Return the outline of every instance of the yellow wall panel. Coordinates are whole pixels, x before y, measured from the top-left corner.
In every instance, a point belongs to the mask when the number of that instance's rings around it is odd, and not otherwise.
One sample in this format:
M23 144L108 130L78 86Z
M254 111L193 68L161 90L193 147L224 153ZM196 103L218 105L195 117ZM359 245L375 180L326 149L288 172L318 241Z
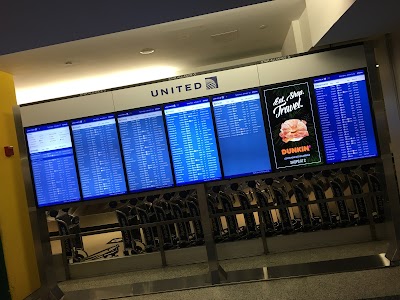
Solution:
M40 287L40 283L34 251L33 242L23 181L20 160L13 117L12 108L16 103L14 85L12 76L6 73L0 72L0 233L3 244L5 260L6 264L10 288L13 300L18 300L23 299ZM4 147L9 145L14 147L15 154L12 158L7 158L4 153Z

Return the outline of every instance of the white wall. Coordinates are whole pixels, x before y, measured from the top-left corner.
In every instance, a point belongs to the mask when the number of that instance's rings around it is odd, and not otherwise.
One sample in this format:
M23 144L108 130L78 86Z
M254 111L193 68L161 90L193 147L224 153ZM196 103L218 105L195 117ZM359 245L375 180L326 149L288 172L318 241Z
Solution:
M300 56L285 60L262 64L258 66L260 86L274 84L294 80L328 74L348 70L366 67L366 60L363 46L356 46L358 47L345 48L332 51L327 51L308 55Z
M363 46L353 47L306 55L284 60L280 60L244 67L237 68L185 78L171 80L96 94L37 104L21 107L21 114L24 127L60 121L69 120L76 118L141 107L187 99L195 98L266 85L353 69L367 66ZM218 88L212 89L206 89L205 78L216 76L218 80ZM152 91L168 88L171 92L171 87L175 87L174 92L167 95L152 96ZM195 83L200 83L201 87L197 89L194 88ZM176 86L181 86L181 92L177 92ZM186 91L183 87L189 85L190 89Z
M303 47L303 51L301 52L305 52L311 49L313 46L311 38L310 26L309 21L307 9L306 9L301 16L298 21L299 21L299 25L301 33Z
M29 88L16 90L17 98L17 102L19 105L37 102L44 100L52 99L62 97L66 97L78 94L91 92L101 90L108 89L160 80L180 75L207 71L212 70L226 68L239 65L253 63L258 61L281 56L281 52L276 52L235 60L188 69L182 69L166 66L158 66L130 71L119 72L87 77L83 75L79 80L63 81L55 83L41 85Z
M318 42L336 22L354 3L357 0L306 0L306 10L307 10L310 27L312 45L315 46Z
M282 51L282 55L287 55L299 53L297 51L296 41L293 26L293 24L291 24L284 42L282 48L281 53Z
M280 57L283 55L285 55L280 52L272 52L274 53L269 53L261 55L249 57L241 59L225 62L215 64L207 65L182 71L179 73L186 74L203 72L207 72L207 71L220 69L233 67L243 65L250 64L269 59Z
M292 21L286 37L281 50L282 55L289 55L293 54L304 53L308 51L313 47L311 39L311 34L308 16L307 9L305 9L299 19Z
M102 114L114 111L114 105L111 91L97 94L55 101L40 103L33 105L21 107L21 114L24 126L30 126L39 124L43 124L83 117Z
M113 91L113 97L115 110L118 111L170 102L206 96L231 91L255 87L259 85L257 65L233 69L196 76L157 83ZM205 85L205 78L218 76L218 89L207 89ZM170 89L168 95L159 95L155 97L152 96L152 91L158 90L160 94L160 89L174 88L174 94ZM196 89L194 87L196 83L200 83L202 88ZM189 84L190 90L186 91L184 87ZM177 90L177 86L181 86L182 93Z

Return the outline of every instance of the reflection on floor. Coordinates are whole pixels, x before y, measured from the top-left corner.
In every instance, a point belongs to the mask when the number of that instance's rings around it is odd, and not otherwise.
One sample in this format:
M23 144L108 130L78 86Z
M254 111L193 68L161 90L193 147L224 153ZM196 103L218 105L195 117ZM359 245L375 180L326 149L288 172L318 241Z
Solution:
M208 288L143 296L118 299L121 300L136 299L145 300L165 300L188 299L261 299L272 299L276 300L287 299L305 300L316 299L332 300L341 299L362 299L381 296L400 294L400 286L398 283L400 276L400 267L358 272L325 275L291 279L287 279L265 282L258 282L234 285L230 285Z
M400 300L400 295L397 295L393 296L388 296L384 297L370 298L364 300Z
M213 287L182 291L140 296L140 299L186 299L196 297L200 299L312 299L357 299L396 295L400 295L400 266L391 268L355 272L287 279L264 282L258 282L229 285L224 285ZM301 263L344 258L382 253L388 248L386 242L371 242L359 244L284 253L225 261L220 262L224 269L228 271L234 270ZM99 287L107 287L140 282L204 274L208 271L206 263L186 266L173 267L129 273L118 274L93 278L64 282L59 285L64 292L75 291ZM132 297L127 299L137 299L137 297Z

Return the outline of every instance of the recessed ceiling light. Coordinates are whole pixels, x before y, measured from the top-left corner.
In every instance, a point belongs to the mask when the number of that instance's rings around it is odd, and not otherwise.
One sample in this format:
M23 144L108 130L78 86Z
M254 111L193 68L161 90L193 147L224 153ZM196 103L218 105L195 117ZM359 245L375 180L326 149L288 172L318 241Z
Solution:
M376 64L376 68L379 68L380 65L378 64Z
M155 52L155 49L151 48L145 48L141 50L140 53L140 54L147 55L151 54Z

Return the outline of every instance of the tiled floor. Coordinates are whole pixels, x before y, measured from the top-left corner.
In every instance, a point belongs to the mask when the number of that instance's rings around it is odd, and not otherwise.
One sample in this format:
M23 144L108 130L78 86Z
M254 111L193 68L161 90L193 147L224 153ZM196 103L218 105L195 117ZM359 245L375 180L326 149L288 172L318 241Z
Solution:
M122 298L120 300L136 299L147 300L165 300L188 299L227 299L231 300L242 299L272 299L276 300L287 299L296 299L300 300L321 299L327 300L334 299L360 299L396 295L400 295L400 267L357 272L324 275L290 279L284 279L273 281L230 285L207 288L142 296L138 297Z
M358 299L397 295L400 295L400 266L382 269L344 273L269 281L226 285L182 291L148 295L138 297L124 298L125 299L161 299L165 300L174 299L273 299ZM381 253L386 251L387 247L386 242L373 242L345 246L299 251L225 261L220 263L227 271L243 269L248 269L266 266L273 266L344 258ZM161 269L119 274L88 279L68 281L60 284L64 292L74 291L91 288L116 286L131 283L204 274L208 271L206 263L186 266L172 267Z

